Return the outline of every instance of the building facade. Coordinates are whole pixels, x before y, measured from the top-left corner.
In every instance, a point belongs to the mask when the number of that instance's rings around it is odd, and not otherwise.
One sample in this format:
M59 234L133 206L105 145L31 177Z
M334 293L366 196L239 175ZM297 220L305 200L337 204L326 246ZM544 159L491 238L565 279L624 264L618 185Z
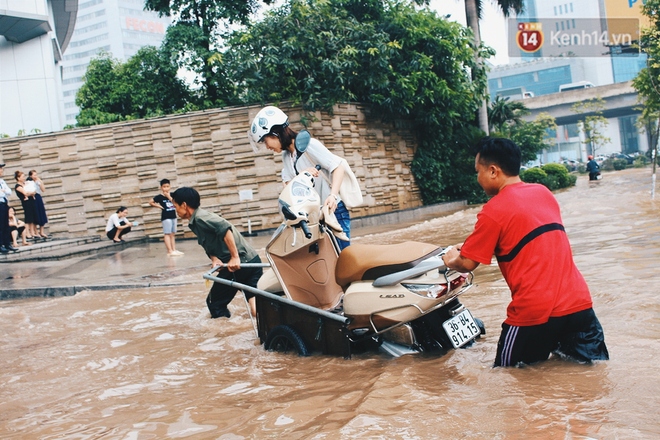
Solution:
M0 0L0 136L14 136L38 132L48 132L61 129L64 125L61 72L63 55L71 40L76 19L78 0Z
M64 120L66 125L75 125L79 109L75 103L76 93L83 83L83 76L91 60L104 52L121 61L126 61L144 46L160 46L165 36L166 30L171 21L169 17L158 17L157 13L143 10L145 0L80 0L75 28L67 51L63 59L62 79L63 85Z
M606 106L618 101L610 95L617 92L628 97L636 94L629 83L646 64L646 56L634 48L639 35L639 26L646 24L640 10L641 2L622 0L526 0L524 13L508 21L509 56L517 62L491 69L488 80L491 98L527 99L526 104L534 109L534 116L544 110L552 110L551 102L563 109L563 114L557 119L558 127L549 134L555 141L555 146L543 152L539 157L540 163L559 162L564 159L585 160L592 148L584 143L585 136L579 128L580 115L576 113L569 114L571 105L585 100L603 98L600 94L607 93ZM612 140L599 148L598 154L645 152L649 146L647 136L636 125L640 112L634 102L614 108L605 107L602 113L609 122L601 129L603 135ZM526 48L519 38L520 30L533 23L543 33L540 48ZM632 36L625 44L619 44L614 35L623 34ZM572 36L565 41L557 37L563 34ZM623 84L623 87L604 87L613 84Z
M169 17L159 17L157 13L144 11L144 0L0 0L0 136L13 136L56 131L75 124L79 110L75 103L76 93L83 83L83 76L91 59L105 52L121 61L126 61L144 46L160 46L171 21Z

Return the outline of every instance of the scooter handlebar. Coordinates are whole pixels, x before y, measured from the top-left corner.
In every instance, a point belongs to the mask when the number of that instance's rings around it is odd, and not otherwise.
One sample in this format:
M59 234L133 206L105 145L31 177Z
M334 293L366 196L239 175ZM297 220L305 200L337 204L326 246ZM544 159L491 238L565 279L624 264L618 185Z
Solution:
M304 234L307 239L311 239L312 237L312 233L309 228L308 226L308 222L306 220L302 220L299 224Z

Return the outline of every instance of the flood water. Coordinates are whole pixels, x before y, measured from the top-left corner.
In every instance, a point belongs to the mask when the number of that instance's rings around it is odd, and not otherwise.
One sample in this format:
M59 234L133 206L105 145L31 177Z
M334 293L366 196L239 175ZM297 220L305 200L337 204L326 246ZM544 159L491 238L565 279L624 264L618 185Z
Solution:
M41 439L354 439L660 439L658 412L660 401L660 299L660 197L651 202L651 169L633 169L605 174L602 182L590 183L581 175L576 187L557 193L576 261L592 290L595 310L603 326L611 360L588 366L553 359L525 368L492 368L500 327L510 295L496 266L480 267L475 271L476 286L460 298L470 311L485 322L488 334L471 347L438 356L413 355L394 359L381 354L361 354L349 360L319 355L303 358L294 355L266 352L258 342L240 293L229 307L233 314L230 320L210 320L204 302L207 290L202 280L184 286L107 291L86 291L71 297L0 301L0 438ZM445 246L461 241L472 229L479 206L403 229L358 237L354 243L394 243L406 240L426 241Z

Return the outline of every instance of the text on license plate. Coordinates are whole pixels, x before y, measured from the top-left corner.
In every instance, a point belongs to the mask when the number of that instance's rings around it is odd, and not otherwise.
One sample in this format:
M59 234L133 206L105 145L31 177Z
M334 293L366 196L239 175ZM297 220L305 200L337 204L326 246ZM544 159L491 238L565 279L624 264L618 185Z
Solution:
M462 312L446 321L442 324L454 348L458 348L477 337L480 333L480 330L471 314L466 308Z

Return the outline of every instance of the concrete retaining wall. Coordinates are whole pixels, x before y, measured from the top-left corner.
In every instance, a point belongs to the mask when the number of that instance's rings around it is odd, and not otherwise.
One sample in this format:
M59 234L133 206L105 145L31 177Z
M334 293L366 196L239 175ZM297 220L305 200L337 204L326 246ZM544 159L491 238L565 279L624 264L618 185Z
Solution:
M282 166L280 157L265 149L256 155L252 150L247 139L248 126L261 107L242 107L207 111L23 137L0 139L0 160L7 164L4 177L10 187L14 187L13 171L37 169L46 186L45 202L49 218L49 232L61 236L103 235L107 218L121 205L129 206L129 219L140 222L135 235L161 236L160 211L149 206L148 201L158 193L158 180L169 177L174 189L183 186L193 186L201 193L203 207L218 212L244 232L248 229L248 214L253 231L275 228L282 221L277 209L277 197L282 187L280 173ZM314 121L306 125L309 131L332 151L346 158L360 181L365 199L365 205L350 212L354 218L399 211L422 206L421 198L410 169L415 147L414 134L403 124L384 124L363 105L343 104L335 107L332 115L320 112L313 114ZM295 130L301 129L302 109L282 106ZM253 200L247 203L239 201L240 190L252 190ZM179 222L179 235L191 236L186 223ZM14 193L10 198L10 205L20 208L20 202Z

